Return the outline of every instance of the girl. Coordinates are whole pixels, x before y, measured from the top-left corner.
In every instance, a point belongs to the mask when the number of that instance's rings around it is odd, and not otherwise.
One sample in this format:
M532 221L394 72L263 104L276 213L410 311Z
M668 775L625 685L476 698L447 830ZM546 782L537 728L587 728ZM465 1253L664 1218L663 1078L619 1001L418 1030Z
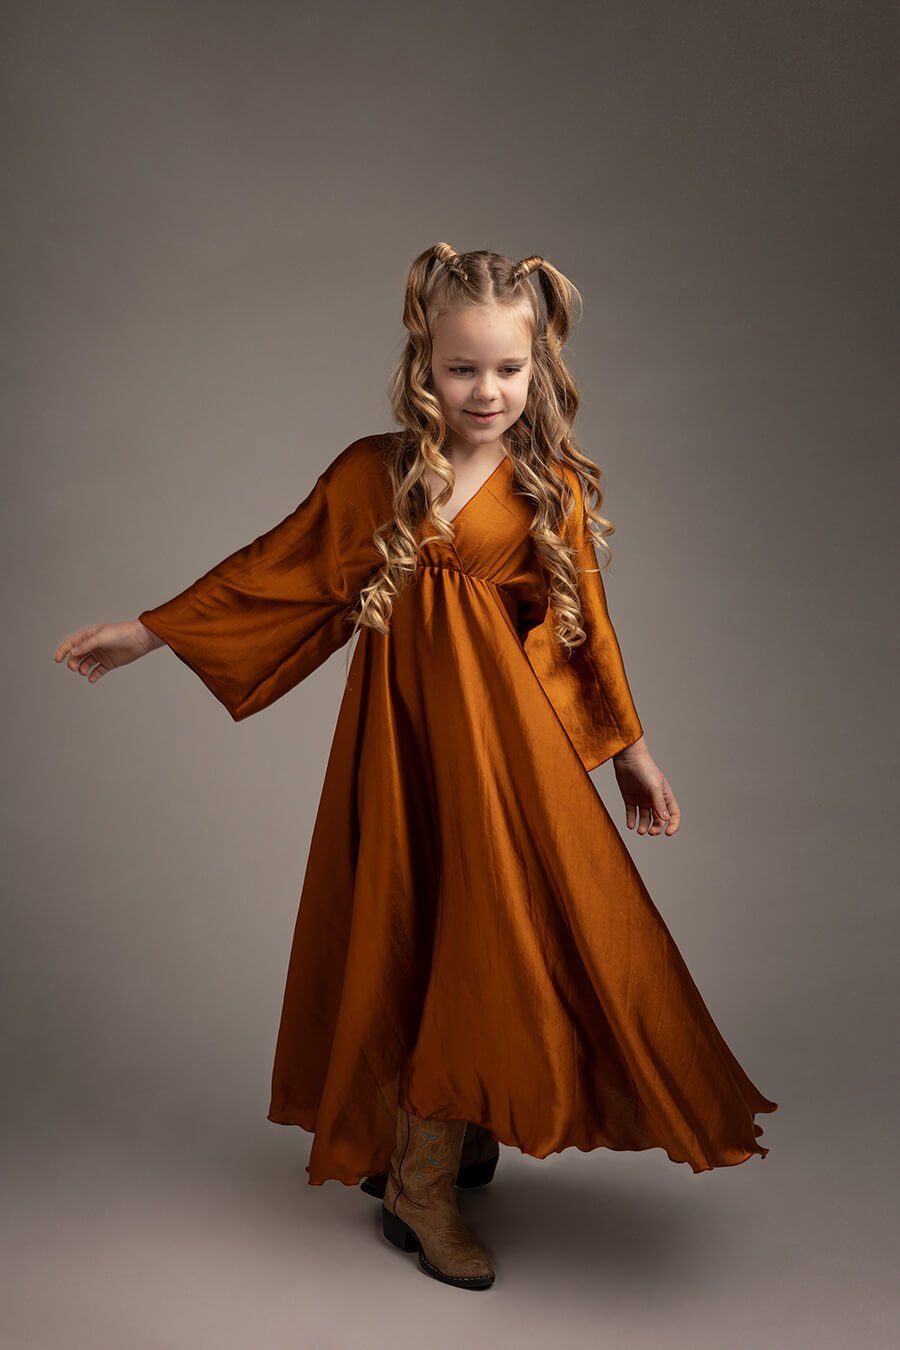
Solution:
M593 544L608 554L599 469L580 451L571 432L580 397L562 358L578 291L541 256L513 262L489 250L460 254L443 242L421 254L410 268L405 303L406 348L392 381L392 410L401 430L357 439L333 460L295 511L171 599L126 624L91 625L65 638L54 658L95 683L109 671L167 644L238 721L269 706L357 635L310 847L276 1047L269 1120L314 1132L307 1180L358 1184L382 1201L382 1232L433 1277L461 1288L485 1289L495 1280L490 1256L459 1215L455 1189L491 1181L502 1141L540 1159L565 1148L635 1150L657 1147L698 1172L766 1155L754 1115L778 1109L752 1083L724 1042L588 773L612 757L629 830L671 838L681 825L675 794L650 754L629 688Z

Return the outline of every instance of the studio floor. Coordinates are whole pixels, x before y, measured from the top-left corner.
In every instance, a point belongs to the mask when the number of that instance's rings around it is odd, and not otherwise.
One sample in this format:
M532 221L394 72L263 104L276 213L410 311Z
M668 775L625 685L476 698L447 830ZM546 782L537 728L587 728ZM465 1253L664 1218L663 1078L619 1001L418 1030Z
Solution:
M697 1176L656 1151L639 1154L569 1151L539 1162L505 1147L491 1187L461 1194L461 1209L492 1253L498 1277L492 1289L481 1292L455 1290L428 1278L379 1232L379 1202L337 1183L308 1187L303 1170L311 1138L300 1130L233 1120L230 1128L142 1128L140 1121L116 1143L103 1133L39 1123L30 1139L7 1142L3 1214L1 1339L4 1350L196 1350L249 1350L262 1344L329 1350L427 1344L430 1349L547 1346L747 1350L775 1346L801 1350L885 1350L896 1343L897 1304L891 1281L890 1207L877 1146L842 1153L835 1139L812 1138L795 1117L765 1119L770 1155Z

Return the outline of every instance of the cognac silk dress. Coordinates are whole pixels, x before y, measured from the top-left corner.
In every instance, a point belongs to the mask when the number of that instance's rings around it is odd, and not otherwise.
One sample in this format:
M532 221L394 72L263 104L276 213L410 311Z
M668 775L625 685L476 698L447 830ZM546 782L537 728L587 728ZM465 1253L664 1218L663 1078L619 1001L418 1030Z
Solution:
M513 488L513 462L506 457L456 515L454 542L427 542L414 578L395 602L388 636L364 627L355 641L311 841L290 957L274 1063L269 1120L313 1132L307 1181L352 1183L389 1167L398 1105L424 1118L463 1119L488 1127L499 1141L540 1159L563 1149L663 1150L698 1172L766 1155L754 1114L778 1109L756 1089L723 1039L588 772L643 735L608 610L576 474L565 470L577 498L565 529L580 561L585 644L566 662L550 623L546 585L528 532L533 506ZM371 536L393 513L385 434L356 439L323 471L306 499L278 525L222 561L175 598L139 615L239 721L273 704L349 640L348 608L380 562Z

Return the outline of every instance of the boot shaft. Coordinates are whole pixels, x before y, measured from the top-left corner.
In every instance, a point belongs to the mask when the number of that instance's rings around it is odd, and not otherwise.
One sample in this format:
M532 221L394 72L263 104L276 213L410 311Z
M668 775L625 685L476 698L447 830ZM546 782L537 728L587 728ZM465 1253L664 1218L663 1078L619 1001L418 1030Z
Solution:
M384 1199L386 1205L393 1210L397 1196L401 1195L412 1204L423 1207L433 1202L455 1203L453 1199L466 1125L464 1120L448 1121L419 1117L398 1107L395 1149L391 1161Z

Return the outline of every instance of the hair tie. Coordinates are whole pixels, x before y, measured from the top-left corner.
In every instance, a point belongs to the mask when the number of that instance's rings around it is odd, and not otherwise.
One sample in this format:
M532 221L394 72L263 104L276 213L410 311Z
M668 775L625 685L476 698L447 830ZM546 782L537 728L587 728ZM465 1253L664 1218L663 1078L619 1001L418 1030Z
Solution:
M469 278L467 272L461 264L459 253L447 243L439 243L434 246L434 256L442 262L464 282L468 282Z
M539 255L531 255L518 261L513 270L513 278L516 285L544 264L544 259Z

